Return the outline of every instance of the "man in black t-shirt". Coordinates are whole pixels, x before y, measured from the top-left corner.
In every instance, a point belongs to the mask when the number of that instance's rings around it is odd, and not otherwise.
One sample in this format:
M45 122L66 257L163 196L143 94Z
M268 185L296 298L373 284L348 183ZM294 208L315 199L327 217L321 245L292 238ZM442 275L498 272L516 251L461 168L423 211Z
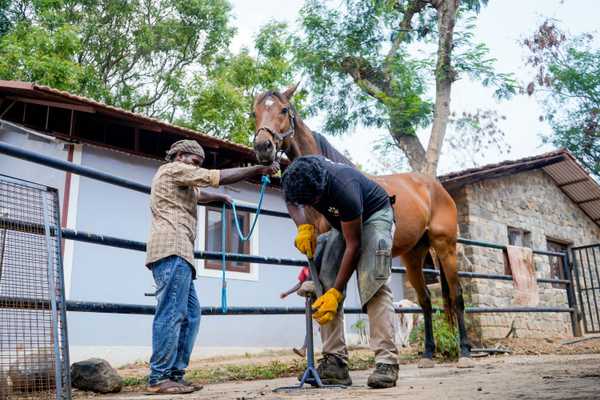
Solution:
M393 298L389 283L391 272L391 253L394 224L392 208L387 194L380 186L352 167L332 162L321 156L304 156L295 160L287 169L282 179L283 190L290 215L299 228L295 243L296 247L310 258L314 256L319 272L319 279L327 291L313 303L314 317L321 325L324 358L317 369L324 383L351 385L347 364L348 356L344 335L343 308L344 292L351 276L356 269L361 306L367 310L370 329L370 343L375 353L376 368L369 378L368 385L375 388L395 387L398 371L398 355L394 340L394 317ZM317 238L314 225L310 224L304 212L304 206L311 206L325 217L333 229Z

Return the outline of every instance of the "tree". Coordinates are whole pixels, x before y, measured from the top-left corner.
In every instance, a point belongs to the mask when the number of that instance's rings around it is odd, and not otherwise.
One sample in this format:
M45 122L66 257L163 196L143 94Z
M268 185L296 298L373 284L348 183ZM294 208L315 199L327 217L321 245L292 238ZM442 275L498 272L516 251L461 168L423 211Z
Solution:
M68 31L78 39L72 43L74 52L61 53L55 58L57 62L67 65L74 62L84 69L93 70L95 84L81 87L75 92L87 95L109 104L163 119L173 120L181 106L185 104L185 93L191 77L191 71L202 71L222 49L227 47L234 31L229 25L230 5L226 0L165 0L161 1L121 0L58 0L48 1L26 0L14 0L7 4L0 3L6 20L2 25L8 27L8 33L0 37L0 48L12 50L6 42L15 39L8 36L18 28L24 55L45 57L47 48L37 45L41 39L53 43L60 43L59 36ZM18 61L18 52L13 51L13 55L22 66L23 75L39 79L39 74L27 70L29 63ZM68 83L42 80L36 82L72 87Z
M17 23L10 32L5 34L0 40L0 78L7 80L18 80L41 83L59 89L77 93L88 93L95 84L94 72L91 68L82 66L73 60L80 48L80 42L75 31L68 25L64 25L51 32L44 28L23 23Z
M552 21L545 21L530 38L526 39L523 43L530 53L527 62L534 70L534 80L527 85L527 94L537 96L544 108L544 116L554 132L543 138L546 142L550 142L557 146L567 148L581 161L583 165L596 175L600 177L600 49L593 47L594 35L586 34L568 38Z
M254 98L258 93L290 84L293 80L295 70L291 58L292 41L289 35L278 33L286 31L286 24L272 23L262 27L255 40L255 56L245 47L237 54L228 53L216 58L208 67L206 75L199 75L190 89L191 112L184 124L219 137L248 145L252 138L251 134L255 131L254 118L249 118ZM296 100L296 107L301 107L303 94L301 92Z
M296 42L298 60L310 77L311 93L315 100L310 111L325 110L325 131L335 134L341 133L358 124L387 128L394 143L406 156L412 169L431 175L435 175L450 115L451 84L464 74L487 85L495 87L497 97L502 98L516 92L515 81L508 75L496 73L493 68L494 60L489 57L487 48L482 44L473 44L472 18L488 0L344 0L344 7L330 7L321 0L308 0L301 12L303 35ZM416 44L432 45L435 41L436 55L413 56ZM417 129L432 126L429 143L426 150L416 136ZM467 23L464 31L455 31L458 16ZM435 99L428 98L428 88L435 86Z

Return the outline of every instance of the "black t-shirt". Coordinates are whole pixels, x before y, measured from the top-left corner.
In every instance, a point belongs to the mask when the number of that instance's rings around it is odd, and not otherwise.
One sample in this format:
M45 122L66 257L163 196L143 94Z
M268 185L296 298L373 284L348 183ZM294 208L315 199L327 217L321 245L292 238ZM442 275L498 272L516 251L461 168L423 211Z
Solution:
M341 230L341 221L351 221L362 215L362 220L366 221L371 215L390 204L388 195L383 188L352 167L338 163L333 163L325 158L322 163L327 172L327 184L323 195L318 203L312 206L323 215L334 228Z

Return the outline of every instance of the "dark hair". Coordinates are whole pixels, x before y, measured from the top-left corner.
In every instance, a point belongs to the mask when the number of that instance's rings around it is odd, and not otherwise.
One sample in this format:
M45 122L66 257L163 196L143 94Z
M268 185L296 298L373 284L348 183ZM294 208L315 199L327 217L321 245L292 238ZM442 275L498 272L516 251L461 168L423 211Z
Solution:
M289 203L305 205L306 204L311 204L324 192L327 182L327 173L323 165L324 160L322 156L316 156L303 156L296 159L286 170L282 178L282 183L285 199Z

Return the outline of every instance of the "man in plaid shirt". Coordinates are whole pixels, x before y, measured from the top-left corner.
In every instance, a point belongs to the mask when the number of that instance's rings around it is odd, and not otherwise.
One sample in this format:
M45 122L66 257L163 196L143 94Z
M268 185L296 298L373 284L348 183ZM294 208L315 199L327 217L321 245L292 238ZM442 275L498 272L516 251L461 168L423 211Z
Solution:
M228 195L204 192L201 188L235 183L251 177L278 173L279 165L275 162L269 166L256 166L218 170L211 170L200 168L205 158L203 148L195 140L181 140L172 145L166 156L167 163L159 168L152 182L150 202L152 218L147 250L146 266L152 271L157 288L156 295L158 303L153 323L152 355L150 361L150 373L147 391L151 394L173 394L190 393L203 387L183 381L185 369L188 365L198 331L200 319L200 307L193 281L196 277L193 252L196 235L197 213L197 204L221 201L231 205L232 200Z

